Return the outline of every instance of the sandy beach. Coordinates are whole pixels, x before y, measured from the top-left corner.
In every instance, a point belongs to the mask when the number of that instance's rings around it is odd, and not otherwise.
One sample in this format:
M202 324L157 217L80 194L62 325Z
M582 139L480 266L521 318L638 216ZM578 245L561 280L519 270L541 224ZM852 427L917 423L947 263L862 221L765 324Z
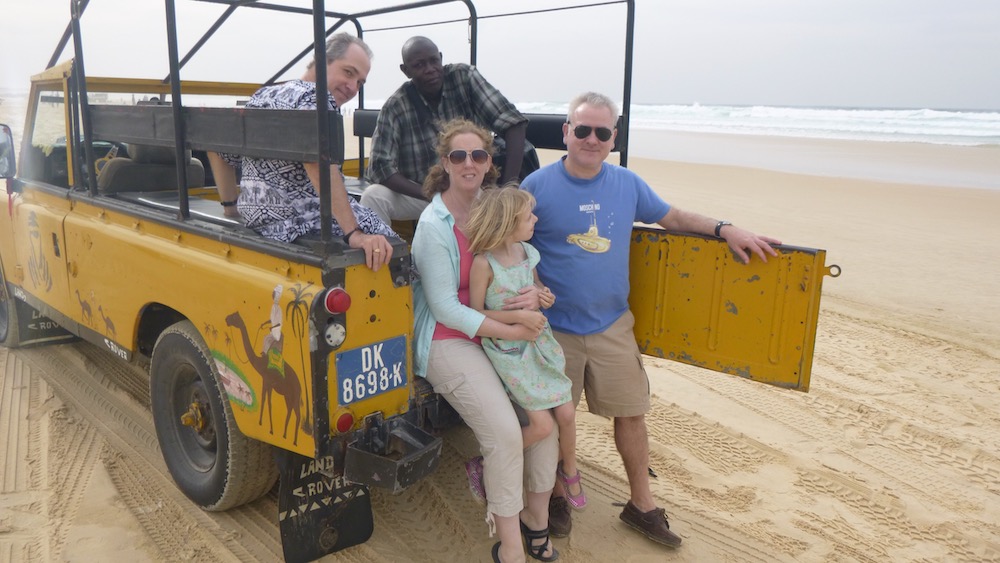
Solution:
M1000 145L958 146L925 143L868 141L829 139L804 139L796 137L706 133L645 129L634 129L630 134L631 157L648 158L681 162L738 166L801 174L932 186L1000 189Z
M841 266L842 276L825 280L810 393L787 391L667 361L647 359L654 400L648 419L654 494L685 543L679 550L665 550L628 530L617 518L629 491L608 420L580 411L578 453L591 505L575 517L572 535L554 542L568 562L967 562L1000 561L1000 384L1000 188L1000 151L995 148L757 138L635 132L630 165L672 204L720 218L795 245L826 249L827 263ZM203 561L272 560L281 558L271 496L221 516L195 510L170 484L155 444L139 381L88 344L0 352L0 561ZM468 494L461 462L476 449L470 433L462 427L448 432L440 470L400 496L374 494L376 533L369 542L323 559L330 561L489 561L490 540L481 510ZM73 385L86 372L108 391L95 399Z

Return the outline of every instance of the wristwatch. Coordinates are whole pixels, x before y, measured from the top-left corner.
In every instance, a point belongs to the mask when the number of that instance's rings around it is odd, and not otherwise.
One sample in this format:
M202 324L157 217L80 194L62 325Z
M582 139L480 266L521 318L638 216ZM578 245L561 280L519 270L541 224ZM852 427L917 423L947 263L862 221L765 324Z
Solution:
M721 235L721 228L728 225L732 225L732 223L728 221L722 220L716 224L715 228L714 233L716 237L720 237Z

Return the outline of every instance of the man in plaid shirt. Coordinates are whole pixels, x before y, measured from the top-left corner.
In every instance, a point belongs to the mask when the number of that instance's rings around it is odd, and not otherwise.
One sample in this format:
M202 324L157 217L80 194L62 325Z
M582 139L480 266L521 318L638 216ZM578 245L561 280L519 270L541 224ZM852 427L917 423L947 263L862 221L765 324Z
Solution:
M410 79L387 99L380 111L372 141L372 147L366 176L370 184L363 193L361 203L375 211L384 221L417 219L429 202L422 193L422 185L427 172L440 159L435 152L440 125L451 119L464 118L494 132L505 141L507 158L500 177L501 184L518 178L521 169L528 120L472 66L465 64L442 65L442 56L436 44L426 37L415 36L403 44L401 70Z

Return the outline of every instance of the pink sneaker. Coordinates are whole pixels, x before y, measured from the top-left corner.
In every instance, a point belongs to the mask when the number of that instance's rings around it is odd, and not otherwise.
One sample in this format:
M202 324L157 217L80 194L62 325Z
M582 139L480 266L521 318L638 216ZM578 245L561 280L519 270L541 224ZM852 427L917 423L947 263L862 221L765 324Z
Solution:
M561 483L565 493L565 497L568 503L573 509L580 510L586 507L587 501L586 495L583 489L581 481L581 475L578 469L574 477L569 477L563 470L561 460L557 467L557 476ZM571 485L578 485L580 492L575 496L571 491Z
M483 459L481 455L468 460L465 464L465 466L471 494L478 504L485 505L487 500L484 484Z

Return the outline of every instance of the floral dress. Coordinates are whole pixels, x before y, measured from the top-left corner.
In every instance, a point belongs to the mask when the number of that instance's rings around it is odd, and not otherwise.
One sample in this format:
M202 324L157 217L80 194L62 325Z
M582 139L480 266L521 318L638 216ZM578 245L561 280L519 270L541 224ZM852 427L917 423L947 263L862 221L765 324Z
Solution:
M565 374L565 357L559 344L555 339L547 322L542 334L534 341L516 341L493 338L483 338L482 343L486 353L504 384L511 398L526 410L545 410L571 401L571 382ZM495 260L491 253L485 254L493 272L493 280L486 290L485 307L491 310L502 310L504 299L518 295L519 290L534 283L533 270L539 259L539 252L528 243L522 243L527 255L525 260L510 267L505 267Z

